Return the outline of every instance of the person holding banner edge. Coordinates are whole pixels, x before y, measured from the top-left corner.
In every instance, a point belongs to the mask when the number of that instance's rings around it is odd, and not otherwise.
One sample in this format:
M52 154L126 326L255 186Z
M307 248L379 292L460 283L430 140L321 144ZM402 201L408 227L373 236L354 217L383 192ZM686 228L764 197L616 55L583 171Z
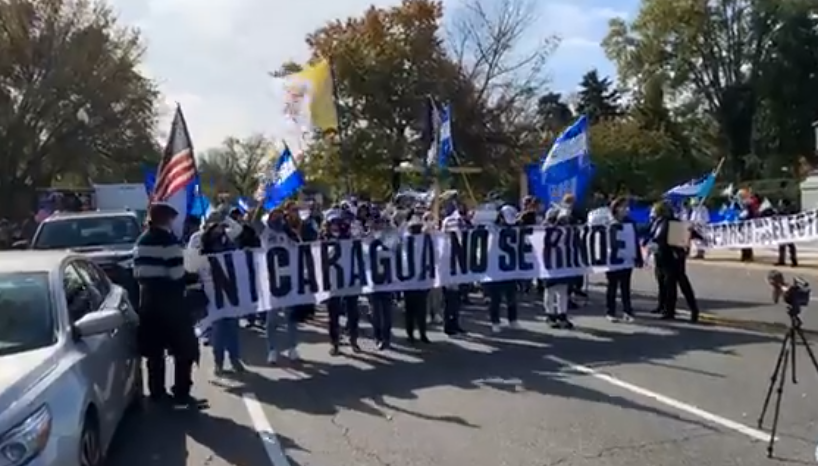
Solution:
M489 313L492 332L497 333L501 331L500 310L502 301L506 301L507 319L509 328L516 329L520 327L517 321L517 288L518 282L516 281L505 281L489 282L484 284L484 288L487 292L489 299ZM495 223L498 228L502 228L515 225L517 221L517 217L518 213L514 207L510 205L505 205L499 210Z
M341 354L341 334L340 319L342 315L346 315L346 330L348 334L351 348L356 353L361 352L358 342L359 328L359 315L357 301L354 306L347 306L348 297L330 297L326 302L327 310L329 319L330 355L337 356ZM342 226L343 219L340 211L332 210L326 214L323 225L324 229L321 237L322 241L337 241L351 238Z
M624 319L627 322L633 322L635 318L632 307L631 298L631 285L633 269L628 268L614 271L606 272L606 312L608 320L613 321L618 321L616 310L616 301L617 291L620 294ZM628 216L628 202L626 198L620 197L612 202L610 208L615 223L626 224L630 224L636 230L636 223ZM634 265L636 267L643 267L643 261L638 241L635 236L635 247L637 256Z

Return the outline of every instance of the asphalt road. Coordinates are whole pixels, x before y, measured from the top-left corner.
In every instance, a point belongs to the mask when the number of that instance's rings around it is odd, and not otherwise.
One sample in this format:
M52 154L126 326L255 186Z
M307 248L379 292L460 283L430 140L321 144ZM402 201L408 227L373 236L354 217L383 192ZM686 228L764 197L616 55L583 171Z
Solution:
M303 363L269 367L264 361L263 334L245 329L242 346L250 373L221 380L213 378L209 354L197 374L196 394L209 400L210 407L202 412L172 411L149 407L126 422L114 442L108 464L112 466L225 466L461 466L465 465L546 466L719 465L816 464L815 449L818 442L818 374L810 367L803 348L798 349L799 385L785 384L776 453L782 458L767 460L763 433L754 428L780 344L777 336L680 322L664 323L646 316L634 324L612 324L600 317L599 297L593 295L591 304L577 313L575 331L551 330L537 317L539 309L526 304L522 330L489 335L483 306L473 306L467 316L468 338L453 340L433 331L431 345L419 349L403 346L379 354L366 339L364 355L328 356L326 330L320 321L304 328ZM753 272L741 273L733 268L697 267L691 275L706 311L726 313L783 313L766 303L770 297ZM647 293L653 288L649 275L635 278L636 288ZM646 311L653 305L649 298L636 301Z

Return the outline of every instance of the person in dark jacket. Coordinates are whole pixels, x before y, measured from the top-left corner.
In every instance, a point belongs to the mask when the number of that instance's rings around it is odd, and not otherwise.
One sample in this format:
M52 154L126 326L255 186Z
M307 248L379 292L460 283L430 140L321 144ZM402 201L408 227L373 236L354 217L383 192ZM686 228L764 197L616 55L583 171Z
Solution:
M796 245L793 243L787 243L778 245L778 260L776 265L781 266L785 265L786 253L789 252L790 264L793 268L798 266ZM777 211L777 215L788 216L798 213L791 202L786 198L780 200Z
M320 232L316 229L312 223L303 221L297 204L292 201L287 201L284 205L284 232L291 241L298 243L315 241L319 239ZM303 322L313 318L315 314L315 304L304 304L293 307L292 316L296 322Z
M662 319L667 320L675 319L678 289L681 289L682 293L686 300L691 313L691 322L697 322L699 317L699 309L692 287L686 273L686 261L687 253L686 249L677 245L673 245L668 242L671 223L677 221L668 205L662 202L655 204L652 212L654 219L651 223L648 246L653 254L657 277L660 281L659 298L659 308L662 312ZM691 230L691 235L697 239L703 239L695 230Z
M500 307L504 300L506 304L507 314L507 319L509 328L516 329L520 328L517 318L517 280L502 281L486 282L484 286L489 298L489 314L492 327L492 332L496 333L501 331ZM505 205L500 210L495 221L495 226L499 229L515 226L518 214L515 208L510 205Z
M360 353L361 349L358 343L359 331L359 309L356 301L355 306L348 306L348 297L340 296L333 296L328 299L326 303L329 320L329 333L331 345L330 355L336 356L341 354L341 329L340 320L342 315L346 315L346 330L349 337L349 343L354 353ZM340 241L349 238L342 225L344 220L340 211L332 211L326 214L321 241Z
M171 400L177 404L188 405L198 403L191 396L193 365L199 360L199 346L194 330L194 315L184 306L185 288L185 275L183 249L171 226L178 213L171 205L156 202L149 207L149 227L139 236L134 249L134 276L139 284L139 307L140 321L138 334L141 353L147 360L147 379L150 399L157 401ZM165 365L166 351L174 358L174 383L171 397L167 394L165 386Z
M224 361L227 356L234 371L240 373L245 371L240 355L239 320L235 317L226 317L215 321L212 325L210 342L213 351L215 368L214 367L215 376L220 377L224 375ZM203 255L220 253L238 249L234 241L231 241L227 234L225 225L219 221L214 221L207 225L202 237L200 253Z
M368 294L371 316L371 323L373 328L373 332L378 350L385 350L391 347L393 321L394 293L387 291L379 291ZM386 235L391 235L390 220L383 216L375 217L370 220L370 232L373 237L382 240L384 243L379 253L384 255L391 254L388 248Z
M431 343L427 336L427 321L429 289L420 289L418 290L408 290L403 293L404 298L405 316L405 328L407 335L407 340L411 343L417 341L415 335L416 328L418 332L419 341L423 343ZM422 220L416 215L411 212L407 227L407 233L411 235L418 235L422 234L424 225Z
M634 317L631 300L631 282L633 269L629 268L625 269L612 271L606 273L607 282L606 291L606 310L607 318L612 321L617 321L616 304L617 291L621 297L624 320L630 322L634 320ZM631 225L634 229L635 244L634 245L637 256L635 264L636 267L642 267L641 247L635 233L636 228L636 224L628 215L628 203L626 198L618 198L611 203L610 209L616 223Z

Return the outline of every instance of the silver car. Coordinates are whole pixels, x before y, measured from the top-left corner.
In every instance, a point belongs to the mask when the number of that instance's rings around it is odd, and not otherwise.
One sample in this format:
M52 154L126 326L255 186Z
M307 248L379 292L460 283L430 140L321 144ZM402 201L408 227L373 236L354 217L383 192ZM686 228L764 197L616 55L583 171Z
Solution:
M0 466L98 466L103 464L106 452L116 429L129 409L139 403L142 391L141 370L136 337L138 318L123 289L111 283L99 266L80 256L64 251L15 251L0 253Z

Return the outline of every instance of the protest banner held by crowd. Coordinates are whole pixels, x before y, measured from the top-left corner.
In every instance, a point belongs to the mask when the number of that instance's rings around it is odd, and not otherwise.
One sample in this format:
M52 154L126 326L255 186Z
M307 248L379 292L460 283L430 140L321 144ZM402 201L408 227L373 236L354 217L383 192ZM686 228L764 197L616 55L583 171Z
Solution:
M636 252L635 230L629 225L609 225L530 228L477 229L454 232L409 235L390 245L388 240L373 238L277 245L260 250L235 251L207 256L207 265L200 271L209 300L208 312L210 319L243 315L280 307L323 302L329 297L435 288L466 283L567 277L634 267Z

